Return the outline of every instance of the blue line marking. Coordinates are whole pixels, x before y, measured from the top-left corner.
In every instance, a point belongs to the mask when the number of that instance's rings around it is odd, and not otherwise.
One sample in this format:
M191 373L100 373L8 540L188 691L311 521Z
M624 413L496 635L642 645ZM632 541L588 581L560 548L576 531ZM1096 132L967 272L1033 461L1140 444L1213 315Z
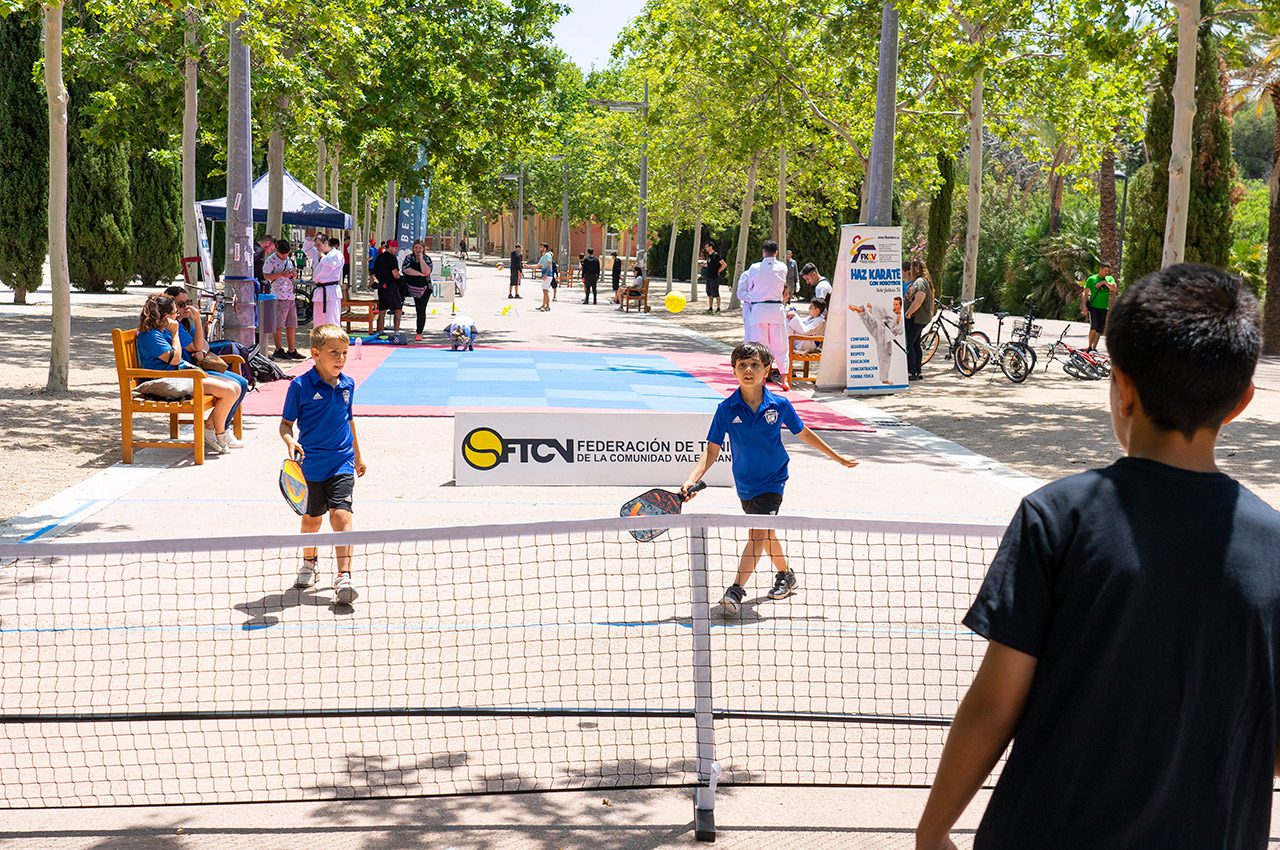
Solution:
M89 508L100 503L102 501L94 499L81 503L78 507L69 512L64 514L53 522L22 538L17 542L22 543L27 543L35 540L43 536L75 516L85 511Z

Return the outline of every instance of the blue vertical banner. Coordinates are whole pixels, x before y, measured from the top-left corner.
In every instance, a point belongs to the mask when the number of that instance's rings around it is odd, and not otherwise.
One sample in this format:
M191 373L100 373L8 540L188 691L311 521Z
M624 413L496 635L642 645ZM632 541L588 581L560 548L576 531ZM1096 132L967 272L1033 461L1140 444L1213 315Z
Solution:
M426 230L425 225L425 197L420 196L409 198L402 198L399 202L396 233L396 238L402 248L409 248L415 241L424 238Z

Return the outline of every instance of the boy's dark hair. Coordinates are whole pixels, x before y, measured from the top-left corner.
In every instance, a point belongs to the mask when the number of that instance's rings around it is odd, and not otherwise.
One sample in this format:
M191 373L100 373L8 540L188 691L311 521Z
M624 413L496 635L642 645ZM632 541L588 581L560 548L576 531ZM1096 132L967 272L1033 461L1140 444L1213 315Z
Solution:
M735 346L731 353L731 366L735 366L739 361L757 357L767 369L773 362L773 355L769 348L761 342L755 341L744 341Z
M289 241L284 239L276 240L275 246L278 253L289 253L292 247Z
M799 273L802 277L812 272L816 272L817 270L816 265L811 262L804 264Z
M814 298L810 303L811 305L819 308L822 313L826 313L827 309L827 304L826 300L819 298Z
M163 294L169 297L174 298L186 292L185 287L176 285L163 289Z
M769 254L776 255L779 247L777 241L770 239L764 241L762 244L762 252L765 254Z
M1207 264L1179 264L1147 275L1128 287L1110 310L1105 335L1114 365L1131 378L1147 415L1156 426L1165 431L1177 431L1190 438L1201 428L1218 428L1246 391L1262 349L1257 300L1238 277Z

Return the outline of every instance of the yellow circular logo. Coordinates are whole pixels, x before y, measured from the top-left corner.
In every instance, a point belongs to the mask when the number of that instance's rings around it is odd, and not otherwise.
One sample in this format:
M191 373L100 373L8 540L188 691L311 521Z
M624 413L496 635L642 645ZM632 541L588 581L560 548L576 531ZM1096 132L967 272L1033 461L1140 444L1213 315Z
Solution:
M463 457L467 464L477 470L490 470L506 460L506 449L505 442L497 432L487 427L483 427L472 430L465 436L462 446Z

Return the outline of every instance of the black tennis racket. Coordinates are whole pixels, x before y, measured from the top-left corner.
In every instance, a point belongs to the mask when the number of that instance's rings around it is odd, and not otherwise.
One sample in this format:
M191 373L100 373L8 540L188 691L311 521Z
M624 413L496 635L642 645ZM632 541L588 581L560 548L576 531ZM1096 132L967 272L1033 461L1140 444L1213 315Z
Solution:
M705 482L700 481L689 490L689 495L660 489L651 489L628 501L621 507L619 515L623 517L648 516L667 516L680 514L683 505L691 495L705 488ZM637 529L628 531L638 542L650 542L665 533L667 529Z

